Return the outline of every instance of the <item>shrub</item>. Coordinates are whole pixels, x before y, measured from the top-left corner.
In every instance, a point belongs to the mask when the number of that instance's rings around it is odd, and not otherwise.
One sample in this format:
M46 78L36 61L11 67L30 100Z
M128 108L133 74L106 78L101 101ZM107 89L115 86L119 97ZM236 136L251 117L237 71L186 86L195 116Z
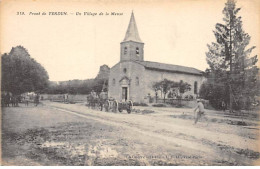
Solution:
M161 103L157 104L154 104L151 106L156 107L166 107L166 105Z
M141 103L135 102L134 101L133 106L149 106L145 103Z
M143 110L141 111L143 115L144 114L156 113L152 110Z
M226 86L215 85L210 83L205 82L207 83L203 83L201 86L199 95L204 99L209 100L210 105L214 108L216 109L220 109L222 108L221 105L222 101L223 101L228 104L229 96L228 94L227 96L228 90Z

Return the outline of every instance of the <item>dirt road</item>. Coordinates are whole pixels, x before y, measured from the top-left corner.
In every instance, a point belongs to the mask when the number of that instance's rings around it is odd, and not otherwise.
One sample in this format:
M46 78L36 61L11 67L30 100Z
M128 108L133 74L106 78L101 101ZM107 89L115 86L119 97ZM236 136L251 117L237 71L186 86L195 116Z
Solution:
M120 113L104 112L88 109L84 104L67 104L51 102L44 102L44 105L37 107L4 108L2 117L3 127L2 143L3 159L3 164L30 165L254 165L259 158L259 154L257 143L259 132L258 119L242 119L248 125L231 125L236 122L240 122L241 118L230 117L226 117L215 111L207 111L206 120L200 122L196 125L192 125L193 121L193 114L191 109L162 108L144 107L136 107L134 113L128 114L125 112Z

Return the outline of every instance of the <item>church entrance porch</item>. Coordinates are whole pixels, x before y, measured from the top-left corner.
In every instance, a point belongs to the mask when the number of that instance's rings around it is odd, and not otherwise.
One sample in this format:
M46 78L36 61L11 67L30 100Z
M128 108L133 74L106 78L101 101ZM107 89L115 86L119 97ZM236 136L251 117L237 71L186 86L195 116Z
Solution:
M122 100L125 100L125 102L128 98L128 87L122 87Z
M120 97L122 98L119 98L123 101L127 101L129 98L129 93L130 79L126 76L125 76L119 81L121 89L119 90L121 90Z

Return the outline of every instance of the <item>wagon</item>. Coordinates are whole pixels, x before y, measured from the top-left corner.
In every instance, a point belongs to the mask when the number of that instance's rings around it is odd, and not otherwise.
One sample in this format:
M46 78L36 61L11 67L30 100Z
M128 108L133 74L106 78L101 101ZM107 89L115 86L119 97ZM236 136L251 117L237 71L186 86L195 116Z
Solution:
M132 110L133 106L133 103L130 99L129 101L123 102L118 102L118 111L121 112L124 110L126 110L128 114L130 114Z
M92 95L88 95L87 98L87 106L92 109L93 109L101 110L102 112L102 103L101 99L97 97L93 97Z
M115 99L109 98L111 99L107 99L104 103L104 106L103 106L106 112L110 112L109 111L113 112L117 112L118 107L118 103Z
M133 106L133 102L129 100L130 101L122 102L118 102L117 100L113 99L109 99L105 101L104 106L106 112L107 112L111 111L116 113L117 111L122 112L124 110L125 110L130 114L132 110Z

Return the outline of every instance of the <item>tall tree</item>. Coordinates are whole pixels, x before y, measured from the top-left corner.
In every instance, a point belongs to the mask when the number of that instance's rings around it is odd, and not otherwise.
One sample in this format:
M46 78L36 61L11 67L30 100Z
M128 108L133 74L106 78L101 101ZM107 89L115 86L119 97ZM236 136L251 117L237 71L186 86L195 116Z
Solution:
M250 55L255 46L248 48L247 47L250 41L250 36L246 33L244 31L242 27L242 17L237 15L241 8L236 8L236 4L234 0L228 0L225 4L223 11L224 16L223 20L224 22L223 24L219 23L216 24L214 34L216 38L216 42L211 43L208 47L209 51L206 53L207 61L214 76L214 83L217 85L229 86L228 95L229 93L229 104L230 112L232 112L234 103L237 107L240 101L246 98L252 101L256 93L257 88L256 77L258 73L258 69L255 65L257 61L257 56L250 57Z
M36 92L40 92L47 87L49 76L48 78L48 74L44 68L37 62L32 58L30 56L28 52L25 48L21 46L18 46L14 48L13 47L9 54L3 54L1 60L2 58L2 64L1 62L2 70L2 83L1 90L4 91L10 92L16 95L16 94L20 94L26 92L30 92L34 91Z

